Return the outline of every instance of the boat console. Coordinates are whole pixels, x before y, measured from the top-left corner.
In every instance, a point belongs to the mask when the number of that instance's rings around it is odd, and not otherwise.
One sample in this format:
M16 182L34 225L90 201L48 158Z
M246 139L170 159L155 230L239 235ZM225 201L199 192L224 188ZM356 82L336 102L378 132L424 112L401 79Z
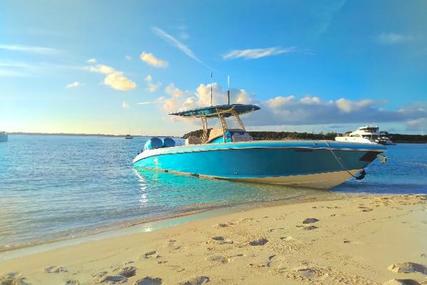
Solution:
M237 142L248 141L252 141L253 139L247 131L243 129L228 129L224 132L222 129L216 128L217 129L212 129L209 134L209 137L207 143L220 143Z

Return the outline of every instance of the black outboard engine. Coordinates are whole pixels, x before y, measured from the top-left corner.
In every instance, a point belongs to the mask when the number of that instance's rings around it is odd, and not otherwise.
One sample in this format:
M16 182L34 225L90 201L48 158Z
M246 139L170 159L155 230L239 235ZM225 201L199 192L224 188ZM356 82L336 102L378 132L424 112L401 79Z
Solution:
M161 139L157 137L153 137L148 140L147 141L144 146L144 151L149 150L155 149L163 147L163 143Z
M175 142L172 138L168 137L165 137L163 140L163 147L173 147L177 144Z

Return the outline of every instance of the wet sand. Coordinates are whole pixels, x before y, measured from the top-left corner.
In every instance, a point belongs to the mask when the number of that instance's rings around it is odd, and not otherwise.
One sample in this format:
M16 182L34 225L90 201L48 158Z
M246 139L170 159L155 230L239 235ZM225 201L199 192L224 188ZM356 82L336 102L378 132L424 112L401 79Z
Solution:
M292 204L269 206L220 215L146 233L135 233L56 248L48 251L24 256L0 262L0 284L157 284L385 284L416 284L427 283L427 197L418 195L392 196L352 196L340 195L333 200L321 201L312 201Z

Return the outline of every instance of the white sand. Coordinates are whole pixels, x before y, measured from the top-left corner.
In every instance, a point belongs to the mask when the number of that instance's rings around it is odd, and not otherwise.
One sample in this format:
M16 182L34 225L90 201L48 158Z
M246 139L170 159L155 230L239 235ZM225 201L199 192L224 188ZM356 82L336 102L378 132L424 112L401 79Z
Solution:
M137 233L69 246L6 261L0 263L1 284L20 284L19 280L32 284L97 284L104 280L103 284L161 284L179 284L188 280L192 284L380 284L393 279L412 279L420 283L427 280L424 270L427 263L427 201L425 196L376 196L343 198L331 201L318 201L259 208L195 221L149 233ZM18 283L6 283L13 279ZM14 276L6 274L16 272Z

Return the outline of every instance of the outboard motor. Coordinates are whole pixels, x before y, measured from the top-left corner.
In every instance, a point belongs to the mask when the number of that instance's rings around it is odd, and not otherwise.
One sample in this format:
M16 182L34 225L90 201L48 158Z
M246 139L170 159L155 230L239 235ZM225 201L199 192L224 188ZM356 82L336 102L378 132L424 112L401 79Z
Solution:
M156 137L153 137L148 140L147 141L144 146L144 151L146 150L150 150L159 148L163 147L163 143L161 139Z
M177 144L175 142L172 138L168 137L165 137L163 140L163 147L173 147Z

